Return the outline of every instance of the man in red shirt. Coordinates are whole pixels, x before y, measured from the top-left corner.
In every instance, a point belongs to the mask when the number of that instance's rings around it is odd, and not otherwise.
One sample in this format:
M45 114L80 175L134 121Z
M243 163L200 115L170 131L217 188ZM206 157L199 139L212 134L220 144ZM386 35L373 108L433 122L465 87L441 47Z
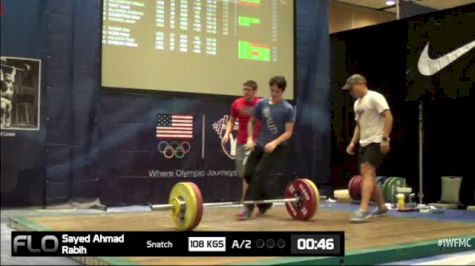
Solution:
M245 150L245 144L247 143L248 131L247 129L249 121L253 113L254 108L260 100L260 99L256 97L258 86L256 82L252 80L248 80L243 85L244 96L234 101L231 108L230 118L228 121L225 134L222 140L225 144L229 141L230 135L237 120L239 127L237 137L236 157L235 161L236 165L236 169L239 177L244 177L245 161L251 150ZM247 181L243 178L243 186L242 190L244 195L248 185ZM259 130L254 130L254 139L256 139L259 133Z

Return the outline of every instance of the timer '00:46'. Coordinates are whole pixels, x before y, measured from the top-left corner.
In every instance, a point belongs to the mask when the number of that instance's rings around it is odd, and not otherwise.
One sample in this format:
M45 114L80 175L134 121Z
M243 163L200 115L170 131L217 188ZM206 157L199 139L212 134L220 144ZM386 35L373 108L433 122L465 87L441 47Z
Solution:
M332 238L323 238L319 239L309 238L299 238L297 241L297 249L300 250L334 250L335 246L334 245L334 239Z

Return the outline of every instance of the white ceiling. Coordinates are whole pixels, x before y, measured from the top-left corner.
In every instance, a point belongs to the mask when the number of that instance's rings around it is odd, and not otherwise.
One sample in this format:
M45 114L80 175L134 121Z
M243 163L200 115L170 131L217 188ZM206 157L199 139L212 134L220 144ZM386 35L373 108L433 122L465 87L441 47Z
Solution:
M399 0L402 1L412 1L420 5L423 5L435 9L439 10L451 8L468 4L475 3L475 0ZM386 8L386 0L337 0L335 1L351 4L365 7L374 9L383 10L384 8L384 11L396 13L396 7Z

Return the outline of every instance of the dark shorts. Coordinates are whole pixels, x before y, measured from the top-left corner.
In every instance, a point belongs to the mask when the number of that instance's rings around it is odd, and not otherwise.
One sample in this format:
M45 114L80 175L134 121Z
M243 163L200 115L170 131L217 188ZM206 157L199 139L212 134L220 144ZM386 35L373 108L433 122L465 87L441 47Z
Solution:
M371 165L375 168L379 168L383 161L384 157L383 153L381 151L380 144L378 143L372 143L365 146L363 148L363 146L359 148L359 164L367 163Z

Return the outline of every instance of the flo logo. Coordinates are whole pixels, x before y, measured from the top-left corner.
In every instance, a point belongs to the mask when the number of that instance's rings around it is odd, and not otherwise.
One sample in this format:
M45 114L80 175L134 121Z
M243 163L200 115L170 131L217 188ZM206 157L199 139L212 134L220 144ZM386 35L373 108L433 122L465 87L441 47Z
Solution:
M57 237L53 235L44 235L41 239L41 244L38 248L33 246L33 236L26 234L19 235L13 236L12 243L13 248L12 251L12 255L30 255L33 253L53 253L59 251L59 241Z
M213 123L213 128L217 133L219 137L221 145L223 151L226 155L228 157L231 159L235 159L236 157L237 138L236 138L239 125L237 121L234 126L233 131L230 135L229 142L225 144L221 141L224 136L226 131L226 127L229 119L229 115L224 115L221 119Z

